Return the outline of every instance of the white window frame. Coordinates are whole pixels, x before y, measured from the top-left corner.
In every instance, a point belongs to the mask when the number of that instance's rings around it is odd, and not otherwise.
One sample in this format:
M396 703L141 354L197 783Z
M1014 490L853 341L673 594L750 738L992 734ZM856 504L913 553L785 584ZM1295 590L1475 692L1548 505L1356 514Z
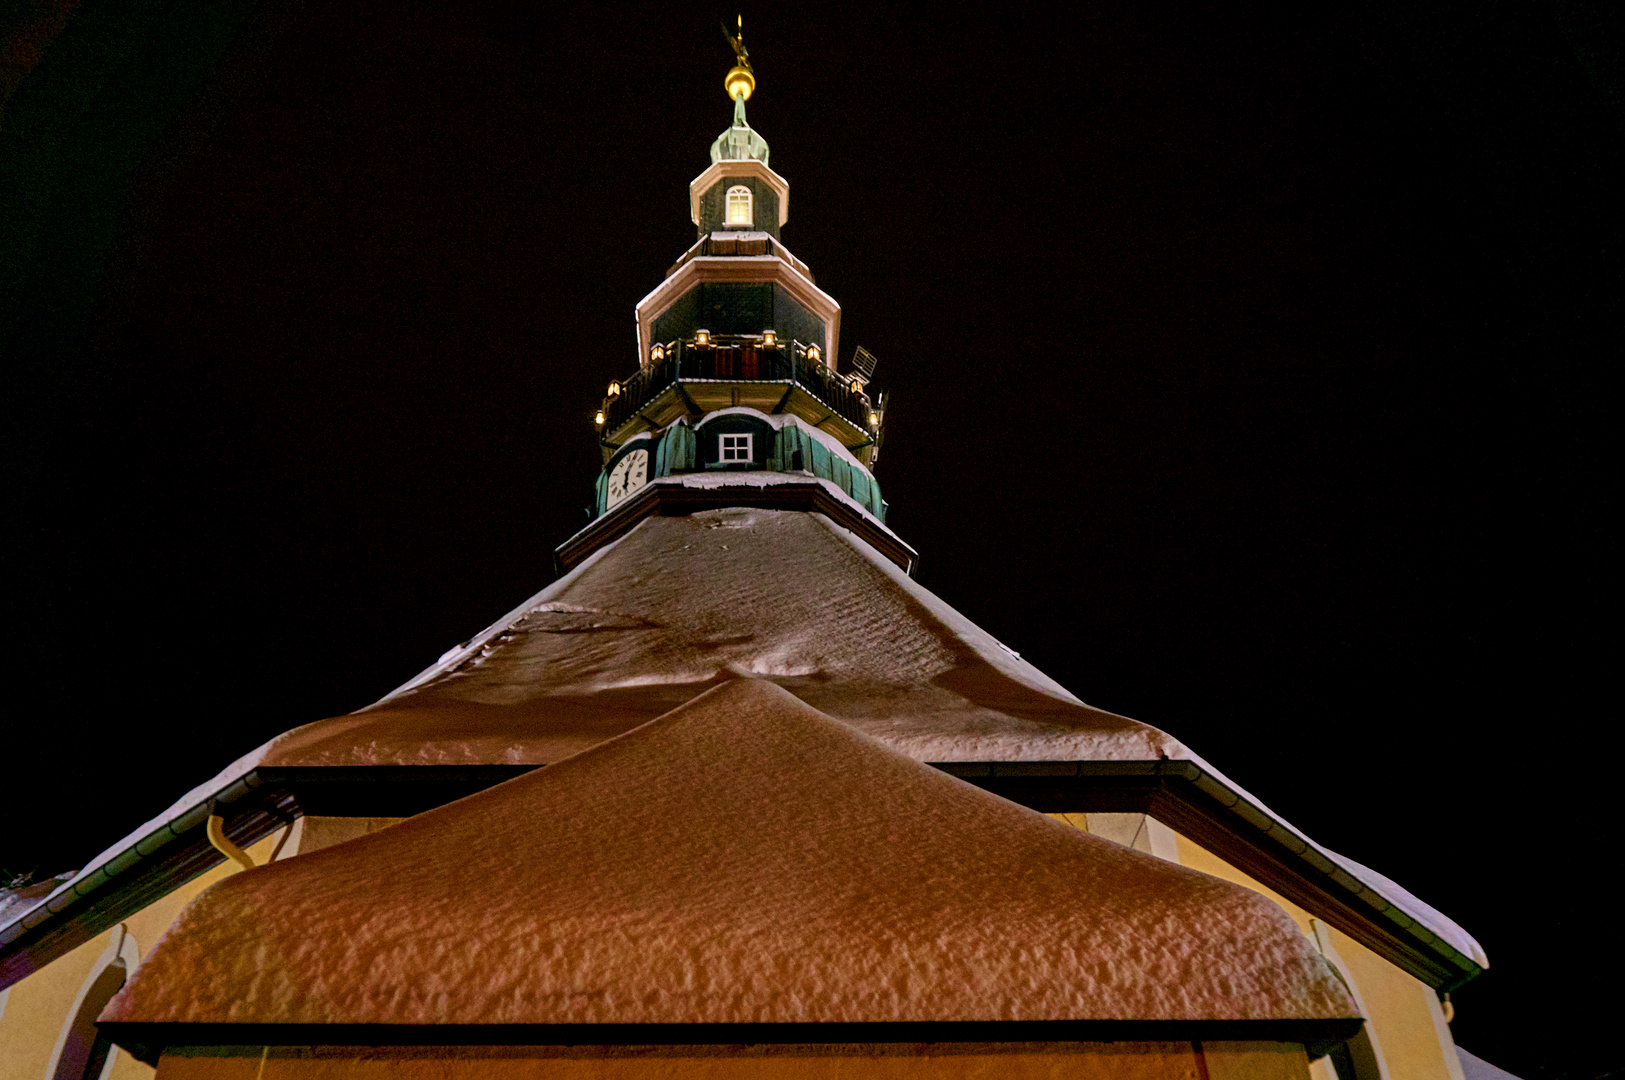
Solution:
M727 189L724 198L724 226L731 228L748 227L754 225L754 211L753 194L750 188L744 185L736 185ZM738 202L743 208L743 220L735 220L734 209L736 202L735 195L743 196Z
M753 435L749 433L721 433L718 437L719 462L724 464L735 463L750 463L754 461L753 446Z

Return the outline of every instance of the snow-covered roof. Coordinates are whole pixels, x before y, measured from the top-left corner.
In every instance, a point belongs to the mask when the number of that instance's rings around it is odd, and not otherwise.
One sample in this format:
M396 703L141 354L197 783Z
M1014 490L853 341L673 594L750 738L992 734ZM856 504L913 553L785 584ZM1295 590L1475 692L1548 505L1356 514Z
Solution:
M1086 705L920 585L863 540L817 513L735 508L648 518L400 688L364 710L295 728L252 752L101 855L49 897L52 912L116 884L135 851L196 826L210 799L247 780L260 766L451 765L547 764L583 751L681 705L709 688L741 676L772 681L810 706L921 762L1189 762L1198 765L1225 805L1237 805L1247 826L1302 864L1292 872L1357 903L1425 948L1451 950L1480 969L1489 966L1483 949L1462 927L1383 876L1314 842L1172 737L1154 727ZM38 909L0 921L0 950L9 945L45 915ZM1443 984L1474 974L1455 960Z
M739 675L770 678L813 706L922 761L1141 760L1188 754L1178 741L1150 726L1088 706L924 589L862 541L817 514L732 507L674 517L651 517L382 701L361 711L292 730L255 753L258 763L281 765L544 763L572 754L686 702L705 688Z
M667 715L566 760L349 843L232 876L198 896L101 1016L104 1021L190 1024L492 1024L813 1023L1045 1020L1327 1020L1358 1015L1338 977L1278 905L1253 891L1093 837L938 772L824 715L769 680L736 675Z

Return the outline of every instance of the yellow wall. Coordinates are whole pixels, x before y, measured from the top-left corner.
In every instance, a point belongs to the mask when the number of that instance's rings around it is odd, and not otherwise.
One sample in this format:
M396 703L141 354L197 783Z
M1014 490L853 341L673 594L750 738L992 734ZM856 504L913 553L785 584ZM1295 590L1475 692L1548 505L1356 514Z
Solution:
M705 1047L621 1047L297 1048L208 1052L198 1056L164 1055L157 1074L162 1080L462 1080L891 1080L1309 1080L1302 1046L1273 1043L1207 1043L1199 1050L1190 1043L1069 1043L995 1047L967 1044Z
M1181 864L1245 886L1270 897L1288 913L1349 981L1364 1013L1388 1080L1463 1080L1459 1062L1434 990L1337 930L1320 923L1308 913L1182 835L1177 837Z
M1465 1080L1436 992L1332 927L1321 929L1341 962L1345 974L1359 990L1370 1026L1380 1040L1380 1051L1391 1080Z
M1189 839L1145 815L1068 813L1049 815L1075 827L1244 886L1271 898L1292 917L1350 984L1365 1017L1386 1080L1464 1080L1459 1060L1435 991L1342 933L1312 917L1309 913ZM1336 1080L1328 1062L1324 1058L1312 1066L1312 1080ZM1163 838L1173 837L1172 848Z
M49 1080L48 1070L59 1039L72 1014L86 981L113 957L107 954L122 933L118 926L81 945L10 988L0 1018L0 1080ZM237 868L226 862L126 919L123 925L133 943L136 955L144 957L193 897ZM154 1075L154 1070L115 1048L110 1080L146 1080ZM249 849L257 863L268 858L276 842L273 836Z

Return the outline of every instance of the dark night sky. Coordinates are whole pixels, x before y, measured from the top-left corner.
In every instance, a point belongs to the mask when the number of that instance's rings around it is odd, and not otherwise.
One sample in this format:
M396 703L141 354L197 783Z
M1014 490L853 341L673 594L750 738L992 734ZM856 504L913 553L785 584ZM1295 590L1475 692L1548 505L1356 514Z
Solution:
M1614 567L1604 560L1621 276L1619 17L1579 3L1499 3L1341 11L1106 3L1064 12L943 13L830 3L744 11L760 87L748 110L792 190L785 241L843 306L842 359L864 344L894 399L879 475L897 531L923 553L919 580L1089 702L1164 727L1319 840L1393 877L1480 937L1495 968L1456 996L1460 1043L1528 1077L1595 1078L1620 1065L1608 976L1624 960L1603 893L1605 783L1619 744L1602 685ZM154 3L136 12L87 0L9 103L0 137L7 353L13 685L2 777L12 815L0 866L49 873L77 865L239 755L292 725L364 706L551 580L551 549L579 526L597 464L591 416L605 385L635 364L632 308L692 240L685 190L731 113L720 82L730 60L709 7L583 8L552 15L501 5Z

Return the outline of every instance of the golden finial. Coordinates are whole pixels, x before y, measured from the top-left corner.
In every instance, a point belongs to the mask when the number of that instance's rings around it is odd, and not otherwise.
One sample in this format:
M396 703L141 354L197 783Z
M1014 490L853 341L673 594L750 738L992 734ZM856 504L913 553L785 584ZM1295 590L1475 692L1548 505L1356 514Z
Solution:
M742 29L742 14L737 19L738 32L730 32L724 19L722 26L722 31L736 55L736 65L725 75L725 90L731 100L748 100L754 90L755 80L747 50L743 42Z

